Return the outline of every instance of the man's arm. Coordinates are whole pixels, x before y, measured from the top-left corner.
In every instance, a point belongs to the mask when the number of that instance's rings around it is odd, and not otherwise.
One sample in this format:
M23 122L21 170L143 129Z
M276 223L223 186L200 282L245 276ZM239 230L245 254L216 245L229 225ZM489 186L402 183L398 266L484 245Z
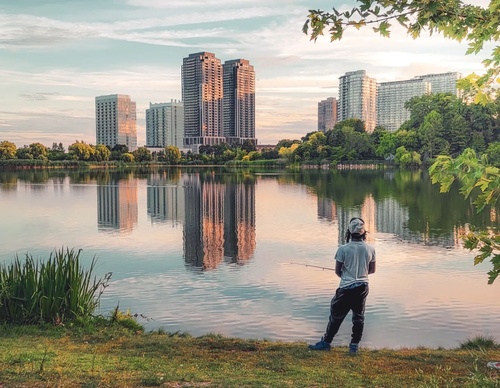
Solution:
M368 274L372 274L375 273L376 269L376 262L374 261L372 261L369 263Z
M343 264L342 262L336 261L335 270L336 275L339 277L341 277L342 274Z

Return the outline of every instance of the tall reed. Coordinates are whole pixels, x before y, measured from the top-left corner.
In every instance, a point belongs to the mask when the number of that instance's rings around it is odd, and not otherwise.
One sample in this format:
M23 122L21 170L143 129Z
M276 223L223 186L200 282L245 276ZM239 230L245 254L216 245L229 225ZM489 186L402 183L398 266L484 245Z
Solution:
M108 284L111 273L106 274L103 278L97 279L93 274L96 262L96 257L93 258L89 268L85 270L80 264L80 256L81 250L67 249L62 248L58 251L54 250L46 261L34 259L28 252L23 261L16 255L15 260L9 265L0 265L0 322L23 324L48 323L61 323L79 317L84 318L92 315L99 303L100 296Z

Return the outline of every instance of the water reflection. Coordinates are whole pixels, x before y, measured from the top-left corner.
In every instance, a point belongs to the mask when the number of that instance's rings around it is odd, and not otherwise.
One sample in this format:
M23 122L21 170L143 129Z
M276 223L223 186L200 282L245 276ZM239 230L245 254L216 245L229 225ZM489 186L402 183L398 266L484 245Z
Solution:
M228 181L224 176L212 174L191 174L185 180L185 203L190 205L185 207L184 241L184 260L190 266L203 270L216 268L225 259L229 262L241 264L250 259L254 252L256 244L255 239L255 181L251 179Z
M127 232L131 232L138 222L138 208L137 185L137 179L129 177L129 179L117 180L111 178L106 182L101 181L97 188L97 196L98 230L106 232L112 231Z
M113 272L113 282L105 293L101 312L106 314L118 304L155 319L148 328L164 327L168 331L186 330L196 335L214 332L240 337L315 341L322 333L330 299L338 280L332 272L290 264L291 261L331 267L336 246L342 241L349 218L361 215L368 224L381 266L371 281L373 287L367 310L366 346L456 346L458 342L478 334L497 336L499 316L498 283L488 287L486 274L489 264L473 266L473 254L455 247L460 245L459 235L470 223L482 228L499 226L498 212L493 207L480 214L453 188L449 194L440 194L424 172L390 171L233 171L223 168L179 169L0 172L0 234L3 238L0 248L0 261L10 261L15 254L29 252L45 257L57 246L81 248L90 259L95 254L99 259L98 273ZM350 328L348 324L338 338L343 344L349 340Z
M152 223L161 223L170 222L175 227L184 223L185 204L184 185L185 178L181 175L180 169L170 171L154 171L147 179L147 211Z

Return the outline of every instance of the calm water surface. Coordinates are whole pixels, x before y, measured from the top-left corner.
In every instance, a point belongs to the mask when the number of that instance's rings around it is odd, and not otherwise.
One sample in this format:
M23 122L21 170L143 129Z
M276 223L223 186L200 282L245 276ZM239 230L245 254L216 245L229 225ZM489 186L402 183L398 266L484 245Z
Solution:
M144 316L138 320L148 329L160 328L200 335L213 332L236 337L315 341L322 335L329 313L329 302L339 282L333 271L307 267L301 264L334 267L333 258L350 218L361 215L368 224L369 240L377 250L377 273L371 276L363 345L369 347L457 347L460 342L477 335L490 335L500 342L500 279L493 285L487 285L488 264L473 266L473 254L461 248L459 235L471 224L483 227L498 226L497 212L488 210L480 215L455 191L442 195L425 174L384 170L370 171L234 171L208 168L118 172L0 172L0 262L9 263L16 254L32 253L35 257L47 257L52 250L67 247L81 249L86 264L96 255L98 259L97 277L112 271L112 281L102 297L100 312L107 315L116 306ZM350 314L333 343L347 344L350 337Z

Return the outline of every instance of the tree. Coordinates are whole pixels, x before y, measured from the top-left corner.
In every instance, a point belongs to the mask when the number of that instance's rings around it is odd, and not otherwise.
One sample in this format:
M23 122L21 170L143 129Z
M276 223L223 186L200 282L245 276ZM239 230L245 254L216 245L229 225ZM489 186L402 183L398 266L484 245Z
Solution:
M418 130L418 135L422 145L422 151L424 154L424 160L428 158L432 159L435 154L443 151L442 140L442 135L444 131L443 120L442 115L435 111L431 111L430 113L426 115L424 121Z
M165 152L164 150L165 156L165 161L169 164L174 165L178 164L181 159L181 154L179 148L175 146L165 146Z
M16 154L17 148L15 144L8 141L3 141L1 142L0 143L0 159L14 159L16 158Z
M16 153L16 157L19 159L33 159L33 155L30 153L30 149L29 146L25 145L22 147L17 149Z
M334 128L337 129L342 129L346 127L351 127L354 131L362 133L366 132L365 128L365 124L364 121L358 118L349 118L351 119L346 119L341 121L336 124Z
M87 161L91 160L94 156L96 150L91 145L87 144L82 140L81 142L77 141L68 147L68 152L71 157L76 160Z
M404 146L400 146L402 147L397 148L394 160L396 164L402 167L418 167L422 164L420 154L414 151L408 151Z
M51 160L62 160L66 159L66 155L64 147L62 143L58 143L54 142L52 146L53 147L48 150L48 159Z
M448 156L439 156L429 170L433 183L439 183L441 192L448 192L455 180L461 184L460 192L465 198L474 195L474 204L478 212L482 211L486 206L494 206L500 196L500 169L489 165L485 154L478 158L474 149L467 148L456 160ZM480 251L474 258L474 266L491 257L490 261L493 267L488 273L489 277L488 283L492 284L500 274L500 235L492 230L477 230L473 226L463 237L465 249Z
M139 147L132 153L134 156L135 161L140 162L152 161L152 155L150 151L145 147Z
M44 145L38 142L29 145L29 152L32 156L34 160L35 159L47 160L48 150Z
M283 139L279 141L278 142L275 148L278 152L283 147L289 147L293 144L298 144L302 142L299 140Z
M107 161L109 160L111 156L111 152L109 148L103 144L99 144L94 147L94 159L97 161Z
M426 30L429 34L440 33L445 37L458 41L468 41L468 47L466 54L475 54L483 50L483 44L491 41L495 42L500 39L500 0L490 0L488 7L465 4L458 0L440 1L417 0L413 1L389 0L357 0L360 6L344 12L337 10L334 6L332 12L326 12L322 10L310 10L303 27L303 32L310 35L311 40L315 40L327 30L332 41L342 39L344 31L350 27L360 28L371 25L374 31L384 37L390 37L391 23L395 22L402 26L413 39L417 38ZM500 47L496 46L492 51L491 56L482 62L486 70L484 75L480 76L473 74L460 81L460 86L477 102L485 102L496 92L491 88L498 80L500 72Z
M294 154L297 149L299 146L299 144L298 143L294 143L287 147L281 147L278 152L279 156L283 158L286 158L287 160L292 162L294 159Z
M486 154L488 158L488 162L494 166L496 167L500 167L500 142L493 142L495 143L490 143L486 151Z
M121 160L127 163L131 163L134 162L134 155L132 153L126 152L121 155Z
M397 137L395 133L391 132L384 132L380 137L379 143L375 151L377 156L385 158L389 157L391 154L394 155L396 151L397 145Z

